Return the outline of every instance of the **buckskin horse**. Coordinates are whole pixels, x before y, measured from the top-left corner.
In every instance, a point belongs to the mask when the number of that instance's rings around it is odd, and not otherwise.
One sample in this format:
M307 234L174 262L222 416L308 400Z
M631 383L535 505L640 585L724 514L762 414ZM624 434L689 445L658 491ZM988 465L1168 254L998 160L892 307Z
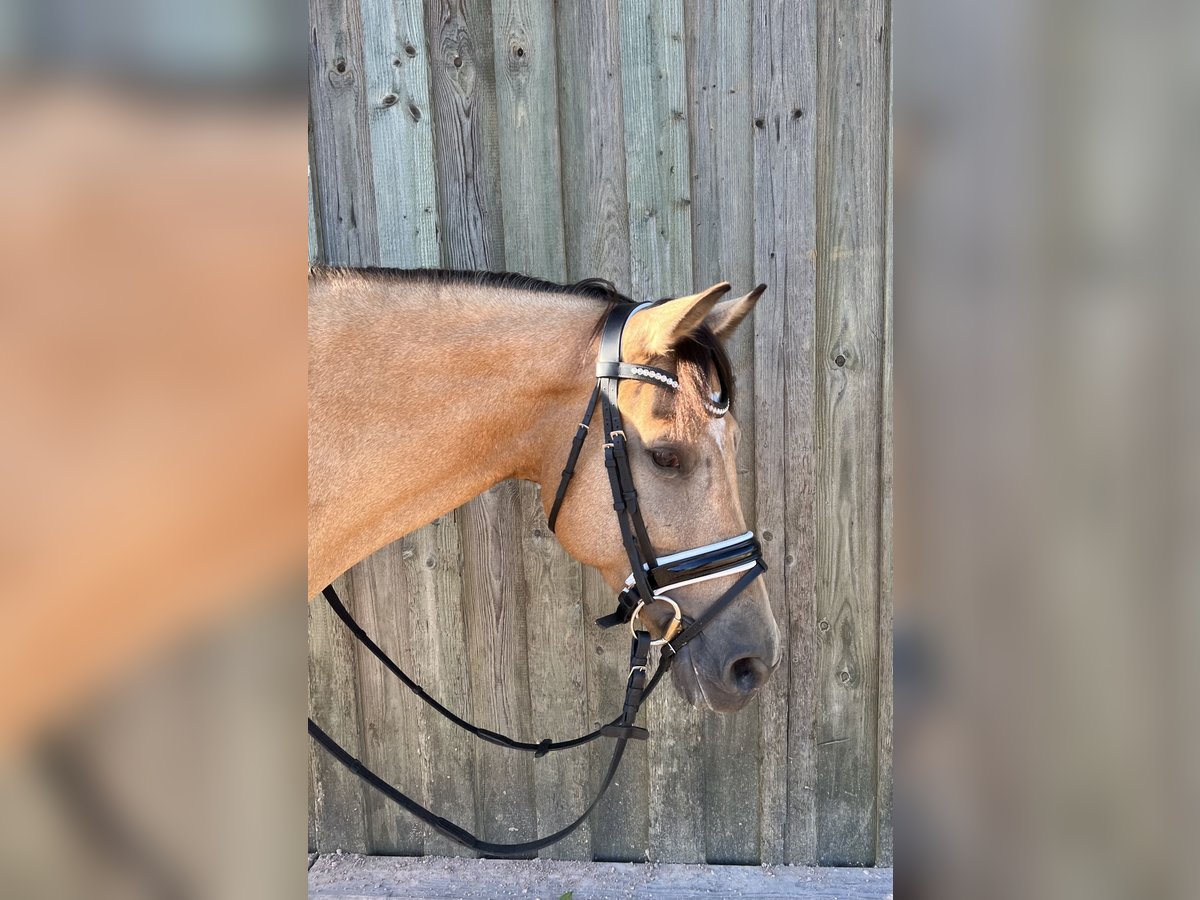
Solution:
M607 787L627 740L646 736L634 721L641 702L669 669L676 689L693 705L723 712L738 710L763 686L780 659L779 633L760 574L765 568L758 543L745 525L736 478L737 423L731 411L734 378L723 343L752 310L766 286L731 300L726 282L692 295L636 304L599 279L561 286L520 275L472 272L314 269L309 274L309 594L322 592L361 642L436 709L485 740L543 754L601 736L618 738ZM574 559L597 568L618 597L617 610L598 624L628 624L634 636L623 714L602 729L572 741L528 744L469 725L425 695L355 624L327 584L370 554L511 477L538 483L551 530ZM309 733L357 774L453 839L490 853L535 849L563 836L588 814L548 839L508 846L482 842L416 804L368 771L310 721ZM650 679L646 664L651 643L661 647L659 671Z

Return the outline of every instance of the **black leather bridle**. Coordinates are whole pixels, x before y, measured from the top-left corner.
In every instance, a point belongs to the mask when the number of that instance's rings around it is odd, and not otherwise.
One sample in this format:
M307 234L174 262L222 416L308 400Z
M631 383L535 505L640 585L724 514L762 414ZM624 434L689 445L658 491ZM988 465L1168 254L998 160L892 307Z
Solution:
M752 532L701 547L661 556L655 553L638 505L618 402L620 380L637 380L676 391L680 387L672 373L654 367L627 363L621 359L621 338L625 325L634 314L653 303L615 305L604 322L596 368L596 384L574 438L549 516L549 528L554 529L596 408L600 405L605 435L604 456L622 540L632 570L614 612L596 621L603 628L628 623L633 633L629 671L622 712L614 720L592 732L569 740L528 743L470 724L440 704L396 665L356 622L330 585L322 593L335 613L361 643L426 704L463 729L493 744L532 753L537 757L586 744L602 736L615 738L612 758L597 795L577 819L551 835L521 843L495 843L482 840L449 820L438 816L376 775L309 719L308 734L361 779L448 838L478 852L497 855L533 853L570 835L590 814L613 781L629 739L648 739L648 730L636 725L638 710L672 666L679 653L766 568L759 544ZM685 617L666 589L737 575L735 582L695 620ZM675 613L662 638L653 641L647 631L635 627L642 607L657 601L668 602ZM712 414L721 416L729 409L726 386L707 405ZM661 646L660 662L652 677L647 674L650 646Z

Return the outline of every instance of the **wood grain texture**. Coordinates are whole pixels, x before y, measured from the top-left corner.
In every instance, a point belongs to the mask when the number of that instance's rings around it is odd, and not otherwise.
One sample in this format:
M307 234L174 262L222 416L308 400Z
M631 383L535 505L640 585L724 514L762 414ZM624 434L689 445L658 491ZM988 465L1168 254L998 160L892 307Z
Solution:
M604 277L612 281L620 290L629 291L629 234L624 145L624 115L620 65L620 26L618 0L598 0L592 3L558 4L557 30L558 48L560 140L562 163L565 248L568 278Z
M885 176L887 180L886 193L884 255L883 361L881 374L880 507L879 540L880 544L879 657L877 845L875 865L892 866L894 857L892 814L893 758L892 752L894 699L893 686L893 472L893 266L892 89L892 8L890 2L887 9L887 27L883 36L887 50L888 86Z
M316 211L318 202L315 196L316 184L314 179L312 161L314 152L311 117L308 130L309 150L309 164L307 173L308 229L308 256L310 266L319 263L321 258L320 241Z
M420 744L421 702L370 653L356 644L362 761L375 773L424 805L429 804ZM409 596L413 592L407 581L402 543L397 542L385 547L349 571L346 578L359 624L404 671L413 673ZM422 855L426 826L377 792L365 789L364 794L370 852L394 855Z
M377 225L378 263L386 266L409 267L437 265L439 258L431 117L429 113L427 51L420 3L399 0L365 0L360 4L363 27L362 67ZM385 547L351 569L346 578L361 626L411 675L424 667L427 688L454 708L463 703L466 695L444 690L452 676L417 659L426 647L411 640L417 624L411 597L422 581L410 582L410 558L417 553L427 556L437 553L435 534L421 533ZM421 737L427 711L371 654L359 646L357 660L364 762L382 777L422 803L428 804L430 775ZM427 828L389 801L368 790L366 797L369 846L378 853L419 854L424 851Z
M693 283L699 288L724 280L730 281L737 295L753 287L754 267L753 188L751 109L751 35L749 7L739 0L704 0L686 7L692 211ZM735 715L706 714L703 721L705 857L709 863L750 864L759 863L760 736L760 706L755 702ZM754 419L753 318L742 324L727 346L738 378L738 395L743 398L734 411L742 433L738 462L739 486L749 527L754 528Z
M497 120L505 124L499 134L505 265L510 269L554 281L565 280L565 266L558 119L554 4L546 0L493 0L493 33L497 88ZM530 678L530 703L534 733L527 738L571 737L587 731L585 648L581 568L563 550L548 530L537 485L522 483L516 489L528 600L526 616ZM552 754L532 763L538 834L554 831L571 821L590 801L588 752L581 751ZM587 823L563 841L538 853L544 858L591 859L591 833Z
M563 213L558 125L554 4L549 0L493 0L493 35L496 72L497 117L504 125L499 134L499 145L505 255L505 265L524 273L560 280L564 277Z
M467 269L492 269L503 264L503 240L499 185L499 157L497 144L495 80L490 2L464 4L453 0L439 0L427 4L426 27L430 50L430 72L443 265Z
M888 20L886 0L858 3L835 0L819 7L819 39L825 51L819 57L818 172L817 369L817 611L818 617L817 860L823 864L868 865L875 863L878 707L880 463L885 263L884 259L887 146L887 50L882 38Z
M565 247L568 280L595 276L609 278L621 291L629 291L629 246L624 147L624 116L620 75L620 34L618 0L584 4L559 4L557 19L560 135L562 163ZM593 858L605 860L643 859L648 839L648 758L645 744L631 741L615 783L589 821ZM601 632L592 625L593 619L611 612L615 601L609 589L594 570L583 571L583 599L588 728L593 728L617 715L620 692L627 676L628 654L627 639L613 631ZM606 741L589 745L590 791L597 790L612 751Z
M691 212L688 110L683 3L638 1L621 4L622 74L630 232L630 264L633 295L639 299L682 295L692 290ZM649 816L650 858L667 862L703 859L705 850L703 759L701 749L702 713L682 701L673 689L657 691L646 704L644 713L650 730Z
M412 660L415 680L448 708L469 721L476 720L471 699L471 667L466 664L467 644L462 603L462 551L457 518L452 515L443 517L399 541L409 592L411 633L406 638L414 650ZM475 783L475 747L462 730L423 703L419 710L419 754L424 766L425 795L436 804L436 812L472 832L476 827ZM440 835L426 831L425 853L445 856L473 855L468 851Z
M402 267L436 267L440 261L432 118L429 91L429 58L421 0L361 0L364 42L363 65L377 227L379 265Z
M315 602L309 605L309 703L314 720L331 737L356 756L361 753L354 639L324 602ZM313 842L317 848L340 848L350 852L367 852L368 846L362 783L330 756L314 745L309 748L313 794L312 798ZM345 597L347 586L343 578L334 583L341 596Z
M754 87L753 117L755 224L755 279L770 285L755 314L755 452L757 525L770 566L766 584L788 651L760 700L762 734L761 854L764 862L809 863L815 856L815 776L813 675L815 656L814 415L815 389L813 372L816 226L815 183L816 12L814 0L799 3L759 0L753 6Z
M496 115L496 80L491 3L441 2L428 6L427 28L433 50L431 65L443 264L453 269L504 269L503 231ZM472 707L477 725L519 737L533 735L527 657L526 606L529 595L521 553L520 507L515 483L504 483L486 492L455 512L461 533L463 560L461 597L471 671ZM537 826L530 754L516 753L477 740L475 748L477 834L494 842L532 839Z
M320 231L324 262L333 265L359 266L374 265L378 260L378 245L362 55L362 24L359 4L354 0L310 0L310 66L309 70L310 104L315 151L316 182L319 194Z

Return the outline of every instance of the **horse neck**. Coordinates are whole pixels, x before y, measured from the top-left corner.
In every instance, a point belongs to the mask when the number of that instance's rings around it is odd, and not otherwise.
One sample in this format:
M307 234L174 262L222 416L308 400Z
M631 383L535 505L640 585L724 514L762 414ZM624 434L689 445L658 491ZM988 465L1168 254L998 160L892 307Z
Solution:
M380 547L437 518L506 478L544 479L558 469L592 383L593 330L601 311L596 302L573 296L485 287L351 278L312 286L310 315L310 571L316 588Z

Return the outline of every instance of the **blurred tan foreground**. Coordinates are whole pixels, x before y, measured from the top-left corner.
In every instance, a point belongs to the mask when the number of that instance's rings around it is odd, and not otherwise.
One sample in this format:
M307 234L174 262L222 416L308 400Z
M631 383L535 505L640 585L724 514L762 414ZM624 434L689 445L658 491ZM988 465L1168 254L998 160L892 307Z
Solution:
M85 83L10 79L0 84L0 262L0 751L0 894L7 896L264 896L278 891L281 866L269 864L272 844L300 855L304 832L304 617L303 590L305 463L305 108L292 97L207 99ZM293 886L303 889L302 867L294 867Z
M895 828L897 897L954 898L1146 898L1198 896L1195 850L1200 846L1200 673L1196 655L1200 624L1200 280L1200 8L1197 4L925 0L897 9L895 34L896 642Z

